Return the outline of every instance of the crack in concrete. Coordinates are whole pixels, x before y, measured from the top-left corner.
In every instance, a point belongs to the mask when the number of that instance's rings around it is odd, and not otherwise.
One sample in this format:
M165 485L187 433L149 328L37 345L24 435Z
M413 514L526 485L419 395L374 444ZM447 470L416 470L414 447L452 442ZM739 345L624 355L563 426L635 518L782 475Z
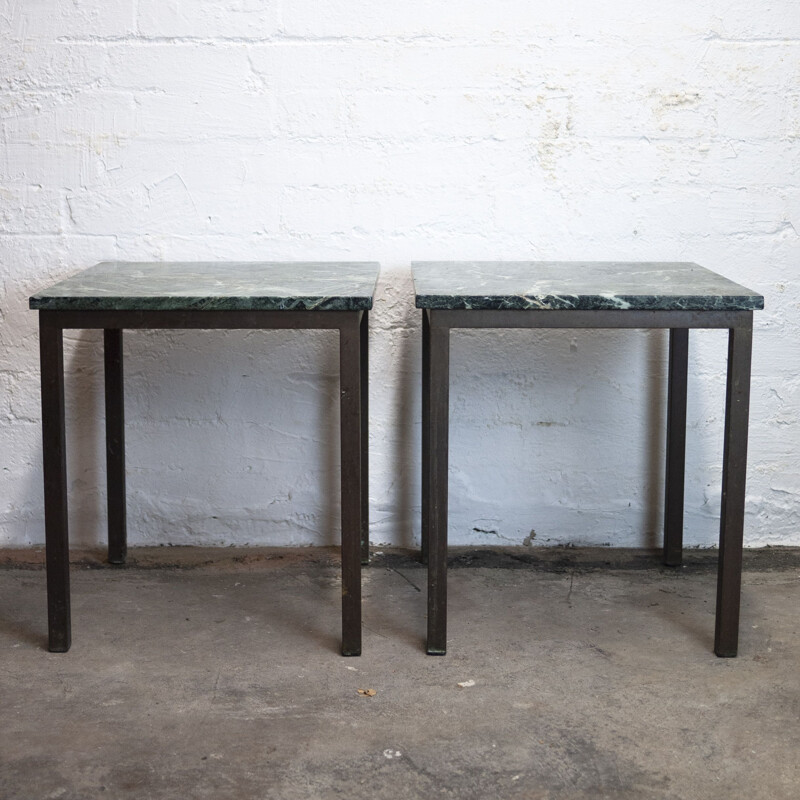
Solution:
M421 588L414 583L411 579L395 568L390 566L388 569L393 572L397 574L401 577L414 588L417 592L421 592Z
M572 608L571 597L573 589L573 585L575 573L573 570L570 574L570 582L568 592L566 599L567 604L569 608Z

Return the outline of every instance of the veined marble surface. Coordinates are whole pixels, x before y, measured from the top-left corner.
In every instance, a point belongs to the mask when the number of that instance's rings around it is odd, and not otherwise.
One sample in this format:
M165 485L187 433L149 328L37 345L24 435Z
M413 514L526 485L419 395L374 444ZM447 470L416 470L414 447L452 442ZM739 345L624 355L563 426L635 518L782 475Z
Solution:
M694 263L628 262L412 262L417 307L434 309L583 310L623 309L652 310L754 310L764 308L762 296Z
M371 309L380 265L369 262L201 262L172 263L101 262L30 297L30 308L40 310L305 310L343 311Z

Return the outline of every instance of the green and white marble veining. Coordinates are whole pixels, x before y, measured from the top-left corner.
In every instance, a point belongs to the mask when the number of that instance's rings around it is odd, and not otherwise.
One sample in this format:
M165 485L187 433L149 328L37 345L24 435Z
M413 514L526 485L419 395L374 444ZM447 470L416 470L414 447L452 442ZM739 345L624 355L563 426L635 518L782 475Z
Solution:
M175 310L184 311L223 310L296 310L353 311L371 309L380 265L369 262L204 262L170 263L102 262L39 292L30 298L30 308L40 310Z
M464 261L460 262L412 262L417 307L434 309L559 310L594 310L617 309L646 310L755 310L764 308L762 296L694 263L627 262L489 262Z

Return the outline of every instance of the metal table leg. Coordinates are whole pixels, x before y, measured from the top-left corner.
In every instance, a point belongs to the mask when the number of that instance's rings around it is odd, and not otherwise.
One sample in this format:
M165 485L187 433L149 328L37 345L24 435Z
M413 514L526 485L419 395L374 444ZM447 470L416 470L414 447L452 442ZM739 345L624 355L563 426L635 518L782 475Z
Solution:
M423 348L428 351L425 360L426 374L424 380L426 398L422 404L427 410L427 457L426 482L423 486L423 502L426 512L428 575L428 620L427 651L428 655L444 655L446 650L447 580L448 471L449 379L449 328L446 323L437 325L436 312L431 310L429 324L424 327Z
M49 650L53 652L67 652L71 644L70 593L65 427L63 331L56 317L39 312L43 449L44 495L49 643Z
M720 548L718 572L715 638L714 652L721 657L735 657L737 653L740 600L748 428L752 340L752 313L749 313L746 324L729 329L726 401L720 529Z
M105 394L107 493L108 517L108 561L113 564L125 564L127 549L125 458L123 356L122 348L123 338L122 329L104 329Z
M689 329L676 328L669 331L669 348L666 465L664 515L664 564L671 566L680 566L682 559L684 500L688 352Z
M368 311L364 310L361 317L360 328L360 381L361 403L360 415L361 419L361 512L361 563L365 565L369 563L370 554L369 549L369 487L368 483L369 443L368 433L369 375L368 336L369 331L368 322Z
M430 387L429 376L430 372L429 361L430 336L429 325L429 312L423 308L422 315L422 387L421 410L422 422L421 449L422 453L421 474L422 483L421 502L421 560L423 564L428 564L428 550L430 499L429 487L430 473Z
M362 312L355 312L340 328L340 384L341 490L342 606L342 655L357 656L361 654L361 567L365 476L362 441L364 431L362 378L363 374Z

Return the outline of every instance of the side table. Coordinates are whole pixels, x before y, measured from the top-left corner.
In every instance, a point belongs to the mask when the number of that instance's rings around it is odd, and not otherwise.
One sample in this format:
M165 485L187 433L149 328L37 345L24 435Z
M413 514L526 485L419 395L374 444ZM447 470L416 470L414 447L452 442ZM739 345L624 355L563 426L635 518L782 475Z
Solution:
M423 312L422 443L422 558L428 562L428 618L427 653L442 656L446 650L446 601L448 494L449 334L452 328L669 328L664 560L667 565L680 565L682 551L688 347L688 333L690 328L725 328L729 330L718 578L714 653L731 658L737 654L741 576L752 337L752 311L763 308L763 297L717 274L692 263L544 262L420 262L412 264L417 306Z
M128 329L330 329L339 331L341 450L342 653L351 656L361 653L361 606L360 565L368 560L368 312L371 308L379 269L376 263L153 263L103 262L30 297L30 308L39 310L49 647L55 653L69 650L71 639L64 385L63 330L77 328L103 328L104 342L109 561L122 564L126 555L126 518L122 331Z

